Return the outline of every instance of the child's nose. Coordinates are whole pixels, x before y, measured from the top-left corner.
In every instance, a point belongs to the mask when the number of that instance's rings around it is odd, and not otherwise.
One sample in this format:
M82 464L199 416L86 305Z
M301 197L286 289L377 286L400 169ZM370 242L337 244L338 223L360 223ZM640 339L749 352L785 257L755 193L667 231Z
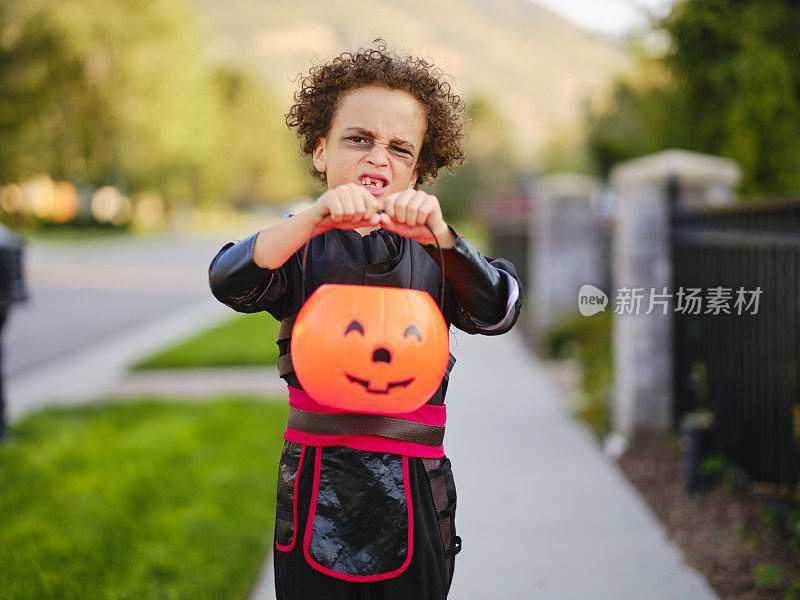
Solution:
M377 166L384 166L388 165L388 148L382 144L374 143L371 148L367 157L368 162Z

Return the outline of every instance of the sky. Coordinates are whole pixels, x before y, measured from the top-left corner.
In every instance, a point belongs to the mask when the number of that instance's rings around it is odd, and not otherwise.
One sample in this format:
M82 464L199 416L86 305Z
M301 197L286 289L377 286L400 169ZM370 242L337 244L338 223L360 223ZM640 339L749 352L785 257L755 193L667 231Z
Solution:
M543 5L567 18L583 28L595 32L610 35L621 36L633 28L647 25L647 12L651 10L657 17L667 13L674 0L532 0L538 4Z

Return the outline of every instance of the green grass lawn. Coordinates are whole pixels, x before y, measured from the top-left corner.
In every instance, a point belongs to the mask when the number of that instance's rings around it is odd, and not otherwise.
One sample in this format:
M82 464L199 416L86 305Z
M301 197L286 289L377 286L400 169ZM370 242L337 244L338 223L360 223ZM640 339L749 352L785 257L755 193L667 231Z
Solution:
M61 224L45 223L37 227L15 227L16 231L29 238L44 242L64 242L77 243L118 239L129 237L135 234L126 228L99 224L89 225Z
M278 351L276 341L280 324L272 316L265 312L250 314L237 314L229 320L131 365L133 369L190 368L240 366L253 366L277 363Z
M223 397L203 402L166 402L150 399L75 408L56 408L32 414L12 427L14 443L0 447L0 600L57 600L246 599L272 543L277 470L287 410L285 403L248 398Z

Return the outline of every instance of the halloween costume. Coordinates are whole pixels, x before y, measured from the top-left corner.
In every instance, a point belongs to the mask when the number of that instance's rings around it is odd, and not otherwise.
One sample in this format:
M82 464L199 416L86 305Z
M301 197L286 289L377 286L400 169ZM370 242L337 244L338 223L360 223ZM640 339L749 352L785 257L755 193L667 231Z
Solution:
M455 554L460 550L460 539L455 533L456 492L450 465L442 445L446 415L444 401L450 372L456 360L451 356L441 386L421 408L406 414L360 415L324 407L303 391L293 371L289 350L292 320L302 305L301 250L275 271L258 267L252 259L256 233L243 241L227 243L212 261L208 274L212 292L220 301L242 313L265 310L281 321L279 370L289 386L290 411L279 471L274 557L277 599L398 598L445 599L453 576ZM310 240L305 277L308 296L323 283L400 287L427 291L440 304L440 259L436 246L426 246L379 228L363 238L358 232L333 229ZM443 250L446 279L442 303L445 321L467 332L494 336L508 331L516 321L522 303L521 286L513 264L502 259L486 259L459 236L453 248Z

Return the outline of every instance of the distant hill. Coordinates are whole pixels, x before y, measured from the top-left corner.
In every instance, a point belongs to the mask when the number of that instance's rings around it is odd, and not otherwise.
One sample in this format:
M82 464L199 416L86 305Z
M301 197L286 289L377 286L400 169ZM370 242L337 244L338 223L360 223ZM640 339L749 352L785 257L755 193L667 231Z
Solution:
M541 145L552 127L576 117L584 99L607 85L614 74L627 69L631 60L613 43L583 31L565 19L529 0L397 0L391 3L374 0L336 0L327 2L311 0L238 0L229 3L216 0L193 0L207 38L208 57L215 61L234 62L266 78L287 108L296 85L293 80L312 63L370 43L375 37L384 37L391 49L425 56L455 77L455 88L467 98L477 93L491 100L507 118L519 147L527 154Z

